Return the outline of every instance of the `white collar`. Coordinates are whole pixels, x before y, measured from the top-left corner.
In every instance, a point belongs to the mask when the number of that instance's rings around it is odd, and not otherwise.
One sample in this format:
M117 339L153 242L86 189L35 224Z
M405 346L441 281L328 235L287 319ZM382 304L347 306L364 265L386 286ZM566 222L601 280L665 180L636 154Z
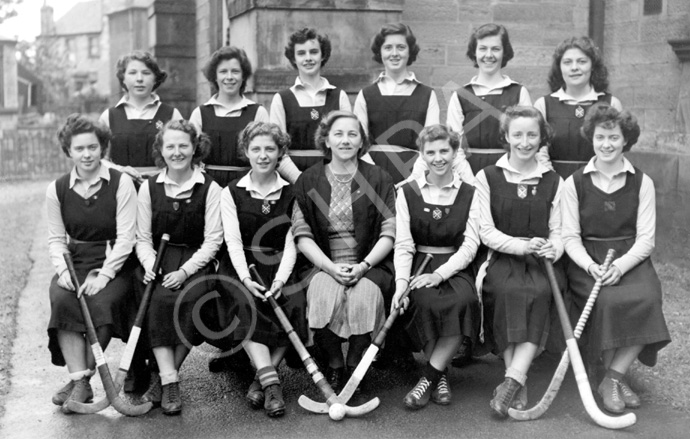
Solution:
M595 166L596 156L591 158L585 167L583 173L598 173L602 172ZM625 157L623 157L623 166L622 170L617 173L616 175L629 172L633 174L636 172L631 162Z
M520 175L524 180L528 180L534 178L540 178L546 173L551 170L541 163L542 162L537 161L537 166L533 171L528 174L524 174L520 171L514 168L510 163L508 158L509 154L507 153L500 157L496 164L496 166L507 170L512 173Z
M308 83L303 82L298 75L295 80L294 87L297 88L301 88L306 89L310 88L319 91L329 89L335 89L336 87L329 82L325 77L321 76L320 79L320 83L318 87L315 87Z
M263 195L263 196L267 196L280 190L284 187L289 185L290 183L285 180L281 177L277 171L275 171L276 177L277 177L274 183L271 187L266 194L263 194L251 178L252 170L250 170L247 174L240 179L237 184L237 187L242 187L249 191L257 192Z
M502 80L497 84L493 86L486 85L478 80L478 75L475 75L466 85L474 85L482 87L491 90L505 88L512 84L518 84L518 82L513 80L506 75L502 75Z
M255 104L255 102L243 96L240 102L236 106L230 107L225 104L221 103L218 99L218 93L216 93L203 105L208 106L219 106L229 111L235 110L239 110L248 106Z
M403 79L400 83L407 82L415 82L421 84L421 82L417 80L416 76L415 76L414 72L408 71L408 73ZM390 76L386 75L385 71L380 73L380 75L376 78L375 82L386 81L394 81Z
M168 178L167 172L167 168L164 168L162 172L158 176L156 179L156 183L162 183L175 186L185 187L188 185L192 186L198 183L204 184L205 180L202 170L199 166L195 165L194 164L192 177L188 180L180 185L169 177Z
M563 87L550 95L560 100L558 101L565 101L584 102L597 101L600 96L605 95L605 92L596 92L593 87L590 86L590 90L583 98L577 99L566 93Z
M155 93L151 93L151 101L146 103L144 107L156 105L160 103L160 97ZM115 106L117 107L123 105L127 105L132 106L134 105L129 102L129 98L128 94L124 94Z
M98 179L102 179L108 182L110 181L110 176L109 167L105 166L103 161L101 161L99 169L97 175ZM77 171L76 166L72 168L70 174L70 178L69 187L70 189L74 187L78 180L88 181L78 175Z
M440 189L447 188L459 188L462 183L459 176L456 172L452 172L453 177L450 183L438 188ZM427 176L430 171L426 171L424 175L418 178L417 182L420 188L427 186L437 186L433 184L428 181Z

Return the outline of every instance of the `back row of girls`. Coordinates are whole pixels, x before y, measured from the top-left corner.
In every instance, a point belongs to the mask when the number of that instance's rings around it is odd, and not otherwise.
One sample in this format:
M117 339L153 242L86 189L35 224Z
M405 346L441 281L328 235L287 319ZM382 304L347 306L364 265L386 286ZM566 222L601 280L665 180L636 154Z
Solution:
M301 175L290 170L287 139L279 127L260 122L267 112L241 94L251 70L243 50L226 47L215 53L204 72L219 92L192 114L192 125L176 119L157 131L152 150L164 172L142 183L138 198L136 253L141 264L136 278L150 283L156 245L163 232L171 233L173 245L149 315L148 339L159 368L144 398L161 403L166 414L180 413L178 370L191 346L204 341L190 309L211 287L221 289L222 304L204 313L210 325L259 310L259 329L239 328L232 335L234 343L243 341L258 373L246 396L254 406L263 406L271 417L285 412L276 369L288 344L269 308L261 304L264 290L248 273L247 266L253 261L276 294L299 279L310 279L306 293L310 313L304 315L304 289L293 288L285 305L301 337L306 337L308 324L325 355L328 379L337 391L359 359L384 316L388 302L398 306L412 267L423 253L436 253L436 262L412 283L414 312L406 330L416 347L424 350L429 360L422 380L406 397L406 406L420 409L430 397L441 405L450 402L450 387L443 372L463 337L473 340L479 329L472 263L480 241L491 250L483 283L486 329L506 363L506 381L497 388L490 406L504 416L509 405L526 405L525 377L530 364L549 330L545 323L550 301L549 289L535 256L557 259L561 256L561 178L536 160L537 148L546 146L551 135L543 115L528 107L514 108L503 115L498 137L489 129L472 148L493 154L496 145L508 145L510 152L478 173L476 193L463 176L467 169L459 136L433 121L435 94L421 86L407 70L419 48L406 25L387 25L374 40L372 50L387 69L375 85L359 93L353 113L337 111L322 119L332 89L314 68L325 63L325 40L307 29L294 34L286 53L301 74L294 88L273 98L277 115L282 107L287 126L290 112L310 107L305 95L325 98L313 101L308 116L316 122L301 120L301 129L286 127L295 137L311 139L306 130L315 130L314 145L326 161L311 153L293 154L296 162L306 157L317 162ZM64 246L66 232L74 251L88 251L80 266L84 293L93 298L108 285L119 292L107 295L113 303L92 305L108 311L100 325L104 345L111 335L126 337L127 313L111 310L132 305L113 281L137 265L126 259L133 241L130 228L133 187L127 189L128 179L112 168L100 167L100 157L108 150L105 131L78 118L69 120L61 136L62 147L75 162L75 170L55 184L51 240ZM510 42L503 27L486 24L473 35L468 52L479 68L479 75L450 100L461 109L465 143L488 121L482 102L511 94L529 100L527 92L499 73ZM664 325L641 328L614 328L599 344L612 371L599 388L607 408L621 409L614 396L631 390L619 379L645 345L652 355L669 339ZM68 315L65 322L50 325L59 345L51 344L57 362L66 361L73 380L53 398L57 404L69 397L82 401L89 399L88 377L93 363L77 340L83 324L74 309L53 308L54 316ZM574 107L569 119L582 119L584 102L573 80L589 77L596 50L583 38L564 43L558 66L574 104L553 94L559 105ZM633 255L607 273L600 272L598 256L572 258L589 275L615 285L625 273L648 259L651 248L634 240L620 249L634 248ZM162 111L151 90L162 81L147 68L150 57L122 63L128 94L149 88L150 101L135 102ZM220 255L220 272L238 280L236 286L197 284L188 291L183 287L214 269L210 264L224 240L228 246ZM402 123L415 153L383 147L404 117L394 118L394 108L410 112L411 124ZM57 266L55 306L70 302L70 283L56 247L50 251ZM371 157L401 176L393 177L364 161L369 131L381 147ZM613 227L603 238L619 232L629 241L631 232L654 222L648 216ZM614 334L635 329L643 333L632 348L626 340L619 356ZM649 180L639 177L640 185L629 190L649 212ZM622 154L614 155L616 165L601 172L636 174ZM592 122L616 130L625 118L614 108L609 119ZM124 118L113 118L115 109L103 115L112 126L129 119L129 98L123 98ZM592 215L617 203L601 195ZM177 300L182 302L178 331L170 320ZM295 245L311 263L293 270L296 258ZM600 191L613 195L633 178L625 180ZM416 109L425 98L428 104L423 123ZM410 183L399 188L396 206L394 184L407 177ZM98 220L89 213L109 216L92 236ZM625 132L614 139L632 145L634 139ZM270 220L283 221L283 227L261 229ZM164 124L153 119L141 124L147 130ZM70 197L79 218L67 218ZM348 355L344 359L339 343L349 340ZM610 159L611 146L602 148L602 161ZM420 173L406 175L416 159ZM395 271L389 252L396 242ZM242 298L245 290L255 297L255 303ZM574 228L574 238L591 238ZM576 65L571 71L562 66L573 59ZM209 163L207 174L196 164ZM341 106L343 91L334 91ZM142 172L124 168L138 178ZM311 151L299 143L295 150ZM601 326L612 318L603 314ZM228 180L221 187L214 179Z

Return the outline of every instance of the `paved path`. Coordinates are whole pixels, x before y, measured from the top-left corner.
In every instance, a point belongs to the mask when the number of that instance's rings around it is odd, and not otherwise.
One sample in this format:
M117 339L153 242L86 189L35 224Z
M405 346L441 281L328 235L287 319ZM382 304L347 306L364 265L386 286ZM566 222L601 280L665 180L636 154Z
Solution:
M97 415L64 415L50 401L51 394L65 383L66 370L51 366L45 327L49 318L48 287L53 272L47 254L45 218L39 218L31 253L34 264L27 285L20 298L17 336L12 355L13 376L5 415L0 421L0 438L211 438L292 437L313 438L434 438L438 437L499 438L586 437L590 438L631 437L685 438L690 430L690 417L665 406L653 405L646 401L642 409L637 410L638 424L624 431L610 431L599 427L590 420L580 401L572 374L568 375L564 386L550 410L539 421L526 422L494 419L487 406L491 391L501 379L502 364L496 359L488 355L465 369L453 369L449 377L455 396L450 407L431 405L419 412L408 412L402 405L402 397L416 382L418 372L383 372L372 370L370 390L363 396L382 398L381 406L365 418L332 422L327 416L308 414L297 405L297 398L303 391L316 400L320 398L305 372L281 368L287 403L286 417L279 419L269 419L260 411L253 411L245 406L243 396L248 383L247 378L231 373L212 374L206 369L207 357L202 350L194 350L181 370L184 407L182 416L169 418L156 409L141 418L126 418L110 408ZM532 403L542 395L555 368L554 358L540 358L530 371L529 392ZM106 353L111 369L116 370L123 344L115 340ZM98 398L104 394L99 379L92 379Z

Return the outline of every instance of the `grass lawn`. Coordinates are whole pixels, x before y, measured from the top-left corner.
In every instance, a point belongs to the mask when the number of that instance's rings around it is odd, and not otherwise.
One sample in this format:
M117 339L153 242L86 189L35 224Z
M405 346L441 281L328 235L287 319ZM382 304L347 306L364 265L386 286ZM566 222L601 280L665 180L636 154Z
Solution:
M682 219L688 217L675 207L688 210L690 206L665 202L664 206L674 206L676 215L665 215L659 210L657 232L657 245L653 259L664 288L664 311L673 340L671 344L661 351L656 367L648 368L636 362L630 373L633 387L638 390L644 401L663 404L690 414L690 256L687 250L690 246L690 230ZM0 238L0 283L3 287L0 291L0 417L4 412L5 396L9 390L9 379L11 375L9 364L11 348L15 333L15 316L18 296L27 282L27 277L33 262L28 256L35 231L36 217L42 213L45 189L49 181L38 182L0 183L0 223L2 227Z

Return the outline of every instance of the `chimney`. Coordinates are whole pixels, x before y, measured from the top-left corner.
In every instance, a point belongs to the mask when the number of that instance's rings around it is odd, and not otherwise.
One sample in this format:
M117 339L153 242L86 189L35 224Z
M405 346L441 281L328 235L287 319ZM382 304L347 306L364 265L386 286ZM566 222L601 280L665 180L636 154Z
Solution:
M44 0L44 4L41 9L41 35L46 36L55 35L56 30L55 28L54 15L54 11L52 7L47 4L47 0Z

